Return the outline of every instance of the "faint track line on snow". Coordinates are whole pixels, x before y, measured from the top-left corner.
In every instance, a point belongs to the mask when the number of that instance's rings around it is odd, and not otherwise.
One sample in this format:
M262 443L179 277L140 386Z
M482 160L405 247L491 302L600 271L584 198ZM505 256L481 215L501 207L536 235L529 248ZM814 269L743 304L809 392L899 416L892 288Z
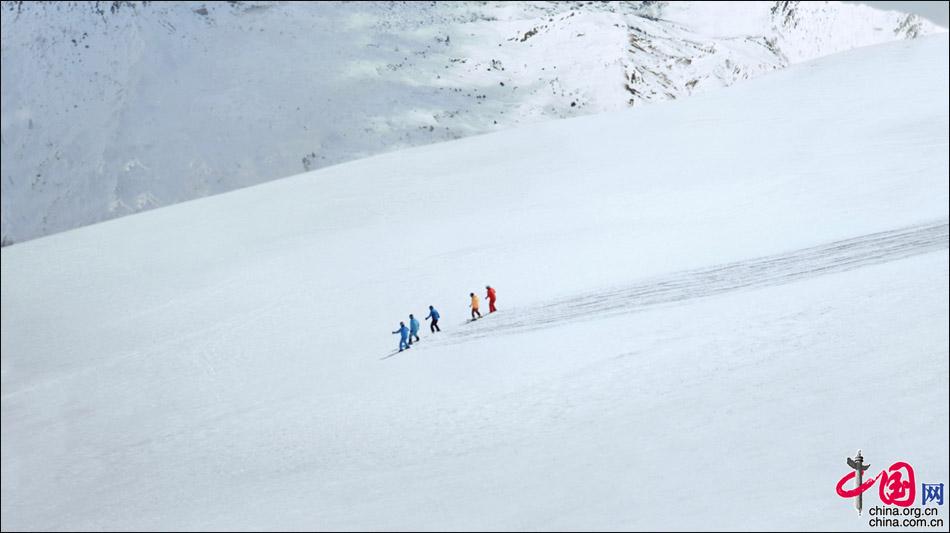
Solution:
M557 299L531 307L513 308L485 323L480 321L469 326L452 332L438 344L463 342L480 337L546 328L570 321L632 313L654 306L721 294L733 291L773 286L888 262L948 248L948 220L943 220L908 227L865 235L783 253L658 276L625 286Z

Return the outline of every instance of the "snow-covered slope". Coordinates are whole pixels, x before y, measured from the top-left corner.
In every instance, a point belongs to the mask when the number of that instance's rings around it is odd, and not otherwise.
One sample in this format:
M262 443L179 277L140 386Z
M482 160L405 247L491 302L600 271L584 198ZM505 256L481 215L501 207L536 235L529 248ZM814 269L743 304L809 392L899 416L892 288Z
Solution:
M859 46L931 33L938 28L913 16L840 3L804 2L669 3L665 2L396 3L124 2L2 2L2 197L0 227L4 243L19 241L158 206L214 194L398 148L447 140L539 121L619 109L722 87L793 63Z
M795 66L721 92L609 114L555 121L394 152L7 247L2 250L2 529L656 529L859 529L867 521L833 491L848 456L861 447L872 466L908 460L924 483L948 479L948 40L946 34L852 51ZM392 358L393 330L410 312L422 317L429 303L441 310L443 332ZM464 324L469 293L496 286L501 311L473 324Z

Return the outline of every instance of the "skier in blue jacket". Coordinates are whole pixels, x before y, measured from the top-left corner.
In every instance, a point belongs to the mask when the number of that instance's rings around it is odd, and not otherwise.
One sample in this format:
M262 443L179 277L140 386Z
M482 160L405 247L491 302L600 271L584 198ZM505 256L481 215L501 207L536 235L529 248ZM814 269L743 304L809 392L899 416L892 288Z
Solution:
M420 324L418 320L414 318L413 314L409 314L410 322L410 328L409 339L408 343L411 347L414 337L416 342L420 341L418 334Z
M437 310L435 310L433 306L429 305L429 315L425 319L431 319L432 321L430 325L430 332L434 333L440 330L438 323L440 316Z
M399 350L400 352L411 347L407 341L409 333L409 329L408 329L403 322L400 322L400 328L393 332L393 334L400 334L400 339Z

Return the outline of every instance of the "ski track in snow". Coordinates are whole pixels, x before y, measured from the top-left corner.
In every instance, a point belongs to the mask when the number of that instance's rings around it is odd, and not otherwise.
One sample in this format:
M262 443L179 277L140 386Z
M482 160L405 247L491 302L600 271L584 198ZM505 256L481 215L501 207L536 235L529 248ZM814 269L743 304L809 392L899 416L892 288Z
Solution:
M712 296L732 291L780 285L827 274L837 273L901 259L948 248L948 220L942 220L833 242L784 253L710 267L679 272L639 282L628 286L556 299L538 306L504 309L504 319L485 322L478 321L469 327L450 332L440 339L433 339L425 343L430 346L461 343L491 335L508 334L551 327L570 321L585 321L640 311L653 306Z

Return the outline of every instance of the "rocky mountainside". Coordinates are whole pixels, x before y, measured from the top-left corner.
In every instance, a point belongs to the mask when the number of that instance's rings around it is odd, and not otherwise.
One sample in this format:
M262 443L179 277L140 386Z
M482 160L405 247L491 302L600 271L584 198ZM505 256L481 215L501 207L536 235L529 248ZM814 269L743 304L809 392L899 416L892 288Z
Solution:
M255 2L2 2L2 239L7 244L144 210L226 191L396 149L462 137L544 120L602 112L674 99L722 87L795 63L848 49L944 30L915 16L832 2L737 2L732 4L675 2L450 2L273 3ZM419 191L404 191L406 201Z

